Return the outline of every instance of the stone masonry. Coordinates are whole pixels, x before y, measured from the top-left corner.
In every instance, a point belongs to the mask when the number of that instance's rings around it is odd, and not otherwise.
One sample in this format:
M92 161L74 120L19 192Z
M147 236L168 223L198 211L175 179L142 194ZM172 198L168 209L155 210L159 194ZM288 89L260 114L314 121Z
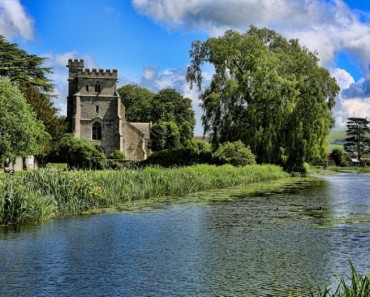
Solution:
M149 149L151 123L130 123L125 118L125 108L119 95L116 90L117 78L117 70L84 69L84 60L73 60L69 59L67 67L69 68L69 90L67 100L67 119L69 132L73 133L75 137L85 139L93 145L102 150L108 156L117 149L123 152L128 160L145 160L150 153L150 147Z

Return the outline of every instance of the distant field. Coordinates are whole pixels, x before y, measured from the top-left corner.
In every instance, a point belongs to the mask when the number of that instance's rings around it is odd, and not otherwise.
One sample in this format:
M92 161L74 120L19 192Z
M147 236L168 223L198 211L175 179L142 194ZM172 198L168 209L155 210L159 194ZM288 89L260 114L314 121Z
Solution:
M330 133L328 138L329 144L338 144L342 141L344 141L347 136L345 130L337 130L333 131L333 129Z

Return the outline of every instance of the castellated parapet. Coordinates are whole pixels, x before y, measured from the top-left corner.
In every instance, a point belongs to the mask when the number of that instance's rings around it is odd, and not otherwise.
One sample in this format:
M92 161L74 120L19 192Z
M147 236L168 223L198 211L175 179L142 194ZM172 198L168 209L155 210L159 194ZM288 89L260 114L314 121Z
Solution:
M69 58L67 67L72 68L70 67L79 68L84 68L84 60L82 59L79 60L75 59L74 60L70 59Z
M94 69L78 69L77 75L80 77L87 78L93 78L91 79L98 78L104 78L117 79L118 75L118 73L116 69L111 70L109 69L105 70L101 69L97 69L93 68Z
M72 73L72 77L76 77L77 76L83 78L106 78L117 79L118 75L117 69L112 69L114 70L108 69L106 69L108 70L92 68L93 69L84 68L84 60L82 59L79 60L75 59L74 60L70 59L69 58L67 67L69 68L70 74L71 75Z

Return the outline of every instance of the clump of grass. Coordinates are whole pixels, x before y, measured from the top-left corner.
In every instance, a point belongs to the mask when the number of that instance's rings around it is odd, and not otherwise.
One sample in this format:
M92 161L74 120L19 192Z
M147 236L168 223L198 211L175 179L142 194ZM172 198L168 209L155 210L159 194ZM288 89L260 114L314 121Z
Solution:
M11 176L7 176L0 181L0 224L4 225L9 224L44 221L56 217L78 214L85 210L98 206L97 197L100 193L100 189L96 183L90 178L87 172L78 171L72 172L40 170L30 172L26 174L22 174Z
M148 167L143 169L114 171L110 170L102 171L73 171L41 170L0 178L0 224L8 224L30 222L38 222L52 218L79 214L88 210L112 206L131 201L163 196L184 196L188 194L211 189L218 189L287 177L281 168L273 165L250 165L244 167L201 165L168 169L157 167Z
M351 271L351 275L348 280L344 277L341 277L338 287L333 291L329 288L325 288L324 290L320 291L318 296L327 297L370 297L370 276L368 275L362 276L357 273L352 263L350 263ZM310 295L313 296L315 295Z

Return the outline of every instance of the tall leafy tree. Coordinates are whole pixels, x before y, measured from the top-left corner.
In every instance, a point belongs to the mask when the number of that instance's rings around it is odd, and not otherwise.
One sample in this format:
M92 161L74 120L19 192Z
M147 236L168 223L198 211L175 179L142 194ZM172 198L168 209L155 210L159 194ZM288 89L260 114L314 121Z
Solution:
M45 147L46 151L50 151L56 147L66 131L64 120L57 115L58 110L53 106L51 93L53 90L53 85L46 75L51 73L51 68L43 66L45 59L29 53L19 48L17 44L8 42L0 34L0 76L6 77L12 82L17 85L21 91L34 112L36 113L37 119L43 122L47 131L52 136L52 141Z
M223 142L240 140L250 147L259 163L275 163L284 165L288 170L299 170L303 168L303 163L318 158L324 158L327 144L326 139L333 121L331 113L339 87L326 69L319 66L317 54L299 45L298 39L288 40L272 30L253 27L243 34L231 30L217 38L210 38L204 42L194 41L190 53L192 60L187 72L187 80L202 89L202 64L207 63L213 65L215 70L210 86L204 89L200 95L204 112L202 119L205 134L209 133L215 146Z
M10 81L0 77L0 161L2 162L6 157L25 156L32 154L40 154L43 152L45 144L50 140L50 136L45 130L45 128L42 122L37 120L36 115L32 110L19 90L19 89L12 85Z
M166 148L175 148L180 146L188 140L192 140L193 130L195 126L195 115L192 107L192 103L191 99L183 97L180 93L173 89L164 89L155 94L146 89L133 84L129 84L122 87L117 90L122 98L122 101L126 108L126 117L129 121L138 122L153 122L151 137L152 141L152 149L159 150Z
M191 99L183 97L180 93L173 89L163 89L156 94L153 98L153 101L151 118L154 123L167 122L171 122L173 126L177 126L179 133L179 143L184 144L186 140L191 140L193 136L193 131L195 124L195 116L194 112L192 108L192 103Z
M348 136L344 145L345 150L357 152L358 158L361 162L362 155L370 151L370 140L368 135L370 132L370 128L368 127L369 121L365 118L350 117L352 118L348 118L347 124L347 128L346 132Z
M155 94L149 90L141 87L135 84L129 84L123 86L117 90L122 99L122 103L123 103L126 109L126 119L133 122L148 122L152 121L151 115L152 111L152 104L153 98Z
M7 42L4 37L0 35L0 75L8 78L12 81L24 86L33 86L44 92L49 92L53 91L53 85L47 77L46 75L52 71L49 67L44 67L43 64L45 59L32 54L28 54L25 50L19 49L17 44Z

